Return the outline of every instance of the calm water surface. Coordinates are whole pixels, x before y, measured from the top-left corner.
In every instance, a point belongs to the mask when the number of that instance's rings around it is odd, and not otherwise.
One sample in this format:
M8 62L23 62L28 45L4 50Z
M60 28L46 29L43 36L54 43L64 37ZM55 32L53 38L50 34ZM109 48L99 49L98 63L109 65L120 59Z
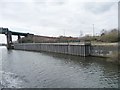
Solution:
M3 76L1 77L0 78L0 87L5 87L9 88L13 87L20 88L104 88L102 87L111 88L118 88L118 77L119 79L118 70L118 66L112 63L108 62L105 61L105 58L88 57L84 57L65 55L61 54L49 53L31 52L25 51L9 50L9 51L4 47L0 47L0 76Z

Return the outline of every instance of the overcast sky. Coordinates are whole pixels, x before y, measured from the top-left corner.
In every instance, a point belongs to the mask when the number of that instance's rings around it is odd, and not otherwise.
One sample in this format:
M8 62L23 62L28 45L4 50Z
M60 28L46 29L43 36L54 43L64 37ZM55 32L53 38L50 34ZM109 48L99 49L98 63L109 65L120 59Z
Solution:
M92 34L93 32L93 23L95 28L95 33L99 33L102 29L104 29L108 30L114 28L118 28L118 1L120 0L0 0L0 27L3 27L8 28L13 31L23 32L37 34L37 35L52 36L58 36L63 35L77 37L80 35L80 30L83 34ZM4 43L6 42L6 38L5 35L0 35L0 43ZM13 37L13 40L17 39L15 38L17 37Z

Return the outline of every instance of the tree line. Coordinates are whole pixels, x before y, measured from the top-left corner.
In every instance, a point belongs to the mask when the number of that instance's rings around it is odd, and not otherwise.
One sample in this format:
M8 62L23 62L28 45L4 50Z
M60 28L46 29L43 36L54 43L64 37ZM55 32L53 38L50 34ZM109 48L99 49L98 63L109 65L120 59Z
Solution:
M51 42L52 44L52 42L56 43L59 42L57 43L64 42L75 42L88 41L103 42L110 43L119 42L120 40L120 33L118 29L112 29L108 31L108 30L103 29L102 31L101 29L100 35L96 36L85 35L85 36L79 38L62 36L58 37L47 37L39 36L35 37L37 36L30 37L32 36L26 37L25 37L19 40L19 42L24 43L31 43L35 42L36 43L40 43Z

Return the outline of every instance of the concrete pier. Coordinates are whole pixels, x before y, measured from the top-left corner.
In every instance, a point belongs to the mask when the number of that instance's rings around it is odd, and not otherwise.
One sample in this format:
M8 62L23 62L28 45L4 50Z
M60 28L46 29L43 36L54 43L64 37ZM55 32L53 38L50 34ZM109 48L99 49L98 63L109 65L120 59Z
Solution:
M7 42L7 48L10 49L12 48L11 43L12 45L12 33L9 31L8 30L6 34Z

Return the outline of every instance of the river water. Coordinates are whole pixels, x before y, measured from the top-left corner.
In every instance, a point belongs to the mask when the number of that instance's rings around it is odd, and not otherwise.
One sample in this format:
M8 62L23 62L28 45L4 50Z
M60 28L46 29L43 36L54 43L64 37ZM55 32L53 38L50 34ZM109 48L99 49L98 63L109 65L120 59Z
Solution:
M67 55L51 53L41 52L31 52L25 51L9 50L9 51L4 47L0 47L0 87L9 88L118 88L118 77L119 79L118 71L118 67L116 64L112 63L106 61L105 58L91 57L83 57Z

